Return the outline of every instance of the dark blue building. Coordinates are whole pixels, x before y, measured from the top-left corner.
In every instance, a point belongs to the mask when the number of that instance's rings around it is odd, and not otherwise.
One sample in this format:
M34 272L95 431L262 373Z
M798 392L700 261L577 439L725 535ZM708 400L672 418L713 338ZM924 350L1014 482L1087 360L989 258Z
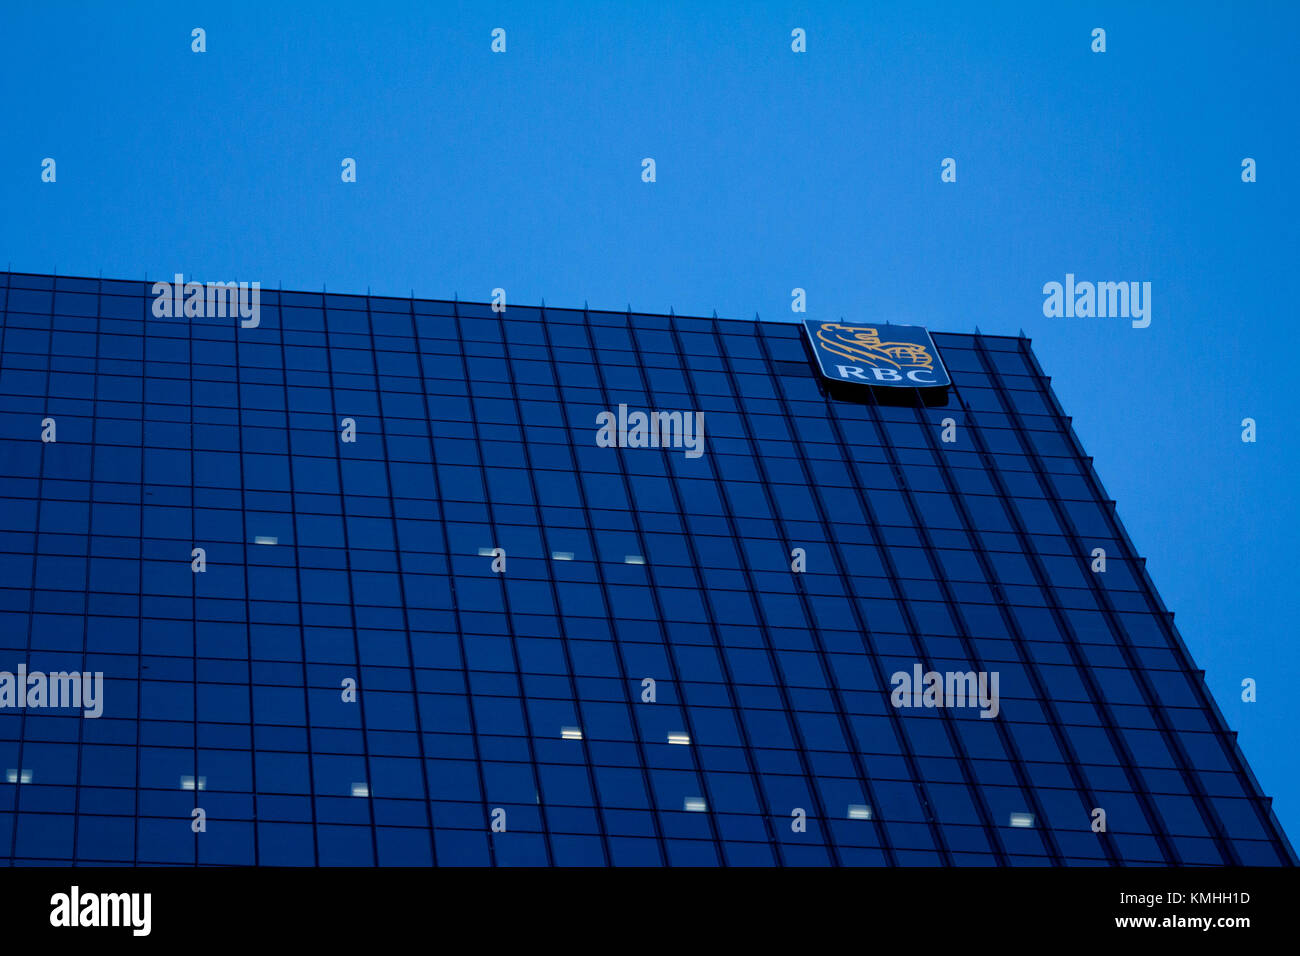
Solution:
M0 274L0 848L13 864L1039 865L1292 864L1296 859L1023 337L933 334L951 388L837 391L821 379L802 325L354 296L203 288L196 295L135 282Z

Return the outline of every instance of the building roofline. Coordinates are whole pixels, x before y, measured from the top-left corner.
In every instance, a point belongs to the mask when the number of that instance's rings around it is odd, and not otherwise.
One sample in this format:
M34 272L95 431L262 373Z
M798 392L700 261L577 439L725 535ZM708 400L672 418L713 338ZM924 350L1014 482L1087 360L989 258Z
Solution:
M515 303L515 308L546 309L592 315L638 315L667 320L679 319L709 322L778 325L793 325L802 322L807 316L784 319L763 319L756 313L753 319L717 316L716 312L710 316L677 313L672 309L667 313L644 310L591 308L584 302L582 306L548 305L544 300L539 303ZM432 297L380 295L345 291L309 290L278 287L266 287L261 291L302 295L333 296L395 302L427 303L452 306L479 306L490 309L491 303L454 297L449 299ZM89 276L7 270L0 270L5 277L18 276L57 280L66 279L84 282L110 281L127 283L138 282L143 286L158 281L166 281L170 278L135 278L112 276ZM934 335L977 336L981 338L1032 342L1023 335L1005 335L982 332L977 328L967 331L926 327Z

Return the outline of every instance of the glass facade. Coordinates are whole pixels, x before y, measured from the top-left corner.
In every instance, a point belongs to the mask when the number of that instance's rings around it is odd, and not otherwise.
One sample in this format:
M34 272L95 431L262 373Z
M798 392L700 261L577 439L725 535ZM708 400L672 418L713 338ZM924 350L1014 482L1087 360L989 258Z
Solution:
M235 318L155 318L151 283L0 274L0 672L102 673L101 713L11 701L0 712L0 849L12 864L504 865L1291 865L1296 860L1023 338L934 333L954 383L946 406L856 404L823 395L797 324L519 307L263 290L255 328ZM703 452L599 445L597 415L618 408L704 413ZM998 674L998 714L960 706L897 706L893 675L920 672Z

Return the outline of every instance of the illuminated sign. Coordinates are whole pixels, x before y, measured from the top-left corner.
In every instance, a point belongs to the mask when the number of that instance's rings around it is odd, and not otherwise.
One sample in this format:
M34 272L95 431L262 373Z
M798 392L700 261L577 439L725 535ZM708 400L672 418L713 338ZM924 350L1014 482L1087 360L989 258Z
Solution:
M921 326L887 325L849 325L810 319L804 323L823 377L832 382L873 387L935 389L949 386L951 381L928 331Z

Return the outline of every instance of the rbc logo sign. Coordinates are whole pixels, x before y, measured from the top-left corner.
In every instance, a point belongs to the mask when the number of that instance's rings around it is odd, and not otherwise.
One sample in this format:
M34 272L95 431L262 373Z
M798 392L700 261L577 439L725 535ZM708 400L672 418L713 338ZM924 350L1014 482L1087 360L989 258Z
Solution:
M854 326L809 319L804 323L823 376L833 382L897 388L944 388L952 383L928 332L924 327L896 325L866 325Z

